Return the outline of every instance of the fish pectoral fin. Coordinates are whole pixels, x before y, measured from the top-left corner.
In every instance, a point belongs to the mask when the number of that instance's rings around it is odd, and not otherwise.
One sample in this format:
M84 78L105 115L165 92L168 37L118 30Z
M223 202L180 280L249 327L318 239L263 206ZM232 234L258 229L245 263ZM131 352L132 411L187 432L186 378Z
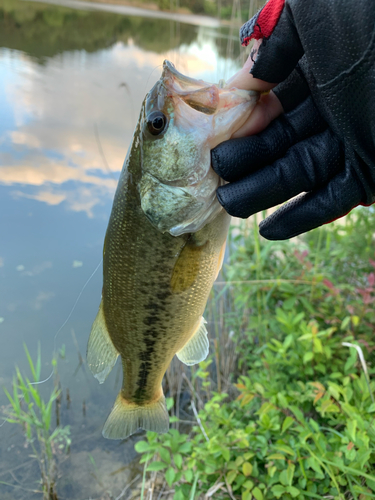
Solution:
M140 428L151 431L161 433L166 433L169 429L169 417L163 393L158 400L154 402L140 406L126 401L120 392L117 397L111 412L105 423L102 433L105 438L112 439L124 439L134 433Z
M206 322L202 316L199 325L196 331L193 336L181 350L176 353L176 354L180 361L187 365L193 365L198 363L204 360L207 356L209 352L209 342L207 336L207 331L205 325Z
M222 268L224 260L226 244L226 241L225 241L221 248L218 259L218 263L216 275L214 280L215 282Z
M100 304L98 313L94 321L88 343L87 352L87 363L91 371L99 383L103 383L115 364L119 354L113 344L108 332L104 316L102 301Z
M174 267L170 283L173 293L182 293L191 287L196 281L200 271L203 252L207 251L208 241L200 245L196 244L194 238L190 237L187 241L182 249Z

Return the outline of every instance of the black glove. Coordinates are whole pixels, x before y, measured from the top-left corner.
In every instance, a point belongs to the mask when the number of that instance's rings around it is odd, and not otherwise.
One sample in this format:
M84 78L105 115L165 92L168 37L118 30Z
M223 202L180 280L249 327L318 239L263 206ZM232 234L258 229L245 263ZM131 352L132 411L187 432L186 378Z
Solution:
M212 151L212 166L219 175L231 183L218 189L217 196L224 208L232 215L245 218L259 211L286 201L300 193L304 193L283 206L260 224L260 234L269 239L286 239L300 234L344 215L359 204L369 205L375 201L375 5L370 0L285 0L270 0L258 14L241 28L241 38L245 45L252 38L264 38L251 72L254 77L270 82L283 82L274 89L286 112L259 135L225 142Z

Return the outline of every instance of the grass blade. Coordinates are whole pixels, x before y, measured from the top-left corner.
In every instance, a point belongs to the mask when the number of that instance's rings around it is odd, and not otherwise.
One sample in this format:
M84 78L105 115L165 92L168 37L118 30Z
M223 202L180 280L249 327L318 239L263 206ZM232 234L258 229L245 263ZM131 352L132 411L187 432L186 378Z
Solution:
M199 476L199 472L197 472L197 474L195 476L193 485L190 493L190 497L189 500L194 500L195 498L195 494L198 480Z

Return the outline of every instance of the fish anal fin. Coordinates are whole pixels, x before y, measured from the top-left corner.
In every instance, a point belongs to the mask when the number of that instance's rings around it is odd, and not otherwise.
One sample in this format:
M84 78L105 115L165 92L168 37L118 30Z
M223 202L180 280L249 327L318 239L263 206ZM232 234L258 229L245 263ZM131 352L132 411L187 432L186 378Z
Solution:
M189 366L196 364L204 360L207 356L209 352L209 342L207 336L207 331L205 325L206 322L202 316L197 329L194 334L181 350L176 353L176 354L180 361Z
M173 292L176 293L180 293L190 288L196 280L200 270L201 257L202 253L206 250L207 242L202 245L198 245L193 241L188 240L182 250L175 264L170 284Z
M102 433L105 438L112 439L124 439L136 432L139 428L150 431L161 433L166 433L169 429L169 417L165 402L165 398L163 393L157 401L147 404L141 406L125 400L120 392L117 397L111 412L105 423Z
M98 313L94 321L88 343L87 350L87 363L91 371L99 383L103 383L115 364L119 354L113 345L108 332L103 311L103 304L101 301Z

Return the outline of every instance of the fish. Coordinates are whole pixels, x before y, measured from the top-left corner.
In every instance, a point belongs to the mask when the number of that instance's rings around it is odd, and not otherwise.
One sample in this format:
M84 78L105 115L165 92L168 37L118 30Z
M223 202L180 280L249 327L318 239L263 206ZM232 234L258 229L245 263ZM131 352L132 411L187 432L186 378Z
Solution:
M249 117L259 98L258 92L225 87L222 81L217 85L182 75L170 61L164 61L161 77L145 97L119 180L106 233L103 250L103 283L101 303L90 334L87 351L87 364L98 381L103 383L120 355L123 369L123 384L103 428L103 436L110 439L123 439L140 429L163 433L169 430L169 419L162 387L163 377L174 355L185 365L197 364L208 356L209 344L203 314L210 291L223 263L230 218L217 200L216 189L224 183L210 166L210 150L231 136Z

